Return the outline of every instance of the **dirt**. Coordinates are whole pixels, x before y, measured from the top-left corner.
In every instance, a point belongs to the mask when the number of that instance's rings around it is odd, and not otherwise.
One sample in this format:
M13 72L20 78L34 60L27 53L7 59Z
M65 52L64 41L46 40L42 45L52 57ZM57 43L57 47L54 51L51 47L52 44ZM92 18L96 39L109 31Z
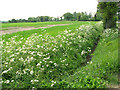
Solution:
M44 28L48 28L56 26L60 26L71 25L69 24L56 24L52 25L48 25L45 27L10 27L6 29L8 30L2 30L0 31L0 35L6 34L10 34L16 32L28 30L39 29Z

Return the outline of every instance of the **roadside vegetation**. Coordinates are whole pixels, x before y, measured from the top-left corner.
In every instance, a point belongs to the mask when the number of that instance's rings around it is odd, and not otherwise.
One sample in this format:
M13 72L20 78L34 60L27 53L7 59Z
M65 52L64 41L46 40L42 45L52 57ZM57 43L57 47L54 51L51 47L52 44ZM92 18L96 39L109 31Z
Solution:
M95 48L95 52L91 55L93 56L91 61L88 62L87 65L81 68L78 68L75 73L75 74L70 76L70 77L66 79L64 80L68 83L69 82L68 86L69 85L73 85L70 87L75 88L80 88L78 87L85 88L118 88L119 86L118 75L119 71L118 70L120 67L119 63L118 62L118 29L106 29L101 36L100 40L96 49Z
M39 33L35 33L26 38L20 37L19 38L19 34L6 39L7 38L4 39L5 36L7 36L7 35L3 36L3 52L2 51L3 71L2 73L3 77L3 87L10 87L15 86L16 89L18 86L22 88L34 86L32 87L38 87L35 85L39 85L39 84L40 82L44 82L52 87L52 85L51 85L53 81L59 82L60 81L65 77L74 73L75 70L79 67L80 67L80 64L85 62L86 60L86 56L90 53L92 48L93 48L94 43L98 37L102 32L102 29L98 29L99 25L95 26L91 25L84 25L72 30L68 29L62 32L55 36L51 36L51 35L46 33L44 34ZM45 86L41 83L40 87L44 87ZM20 38L20 40L16 39ZM35 83L38 82L39 82L39 83Z
M116 23L117 3L111 2L100 2L98 5L98 12L101 16L103 22L91 22L85 21L87 22L79 21L83 19L81 19L82 13L74 13L72 14L68 12L64 14L64 19L69 21L62 21L62 17L60 22L45 22L42 21L34 23L4 23L2 28L17 27L24 27L29 26L34 27L38 27L56 24L70 24L65 26L58 26L42 29L38 29L26 31L17 32L15 33L2 35L2 74L2 87L5 88L119 88L120 86L118 85L120 82L118 79L118 76L120 65L118 61L118 40L120 39L118 35L118 31ZM93 19L97 19L96 13ZM82 18L85 17L85 12L84 14ZM111 5L114 6L116 7L111 7ZM57 19L53 20L57 21ZM39 19L42 20L44 19Z
M96 24L92 22L91 23L80 26L73 25L76 27L70 26L72 25L66 26L58 26L46 29L46 30L42 29L37 32L33 30L14 33L10 35L3 35L3 41L2 64L2 76L3 82L2 84L3 88L33 88L31 87L40 88L45 88L49 87L60 88L101 88L110 87L110 84L115 85L117 85L118 81L117 77L118 69L120 66L118 64L118 33L117 29L108 29L104 30L101 23L100 22ZM95 48L95 52L91 54L92 49L94 48L94 44L99 37L100 40L96 49ZM91 61L87 61L87 57L88 55L92 55L93 57ZM52 33L52 28L54 32L58 29L56 28L59 28L59 32L55 34L55 33ZM22 35L23 33L26 34L28 33L28 37L27 35ZM87 62L87 64L82 65L82 64Z

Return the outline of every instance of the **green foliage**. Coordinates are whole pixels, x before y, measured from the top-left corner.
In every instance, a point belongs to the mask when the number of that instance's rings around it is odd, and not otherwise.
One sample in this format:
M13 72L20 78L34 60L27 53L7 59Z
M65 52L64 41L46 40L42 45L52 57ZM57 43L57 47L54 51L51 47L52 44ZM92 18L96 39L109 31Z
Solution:
M68 20L69 21L73 19L73 13L72 15L69 11L68 13L66 13L63 15L65 20Z
M75 11L73 14L73 20L75 20L76 22L77 18L77 13Z
M102 16L100 12L98 12L100 11L96 12L96 21L98 21L102 20Z
M77 13L77 21L80 21L81 19L81 13Z
M75 12L73 14L69 12L67 13L66 13L59 17L55 18L56 17L45 16L31 17L30 16L27 20L25 19L15 19L9 20L8 23L13 23L26 22L40 22L55 21L61 21L65 20L70 21L100 21L101 20L101 16L100 13L96 13L96 20L94 15L93 17L91 13L87 14L86 12L77 12L79 13ZM7 22L5 22L3 23L7 23ZM64 16L64 20L63 18Z
M74 83L69 84L68 82L64 81L63 80L64 77L68 77L69 75L73 74L76 69L80 66L80 64L86 61L86 56L90 53L93 46L93 44L99 35L101 34L102 30L98 29L99 25L95 27L91 25L84 25L74 30L67 29L56 36L52 36L48 34L42 33L36 33L32 34L25 38L20 36L23 34L17 34L9 38L4 38L8 36L3 36L3 52L2 56L3 62L3 69L2 73L3 77L2 76L3 82L3 86L4 88L13 87L17 88L17 87L21 88L40 87L72 87L73 85L72 84ZM42 30L43 32L46 30Z
M81 12L81 19L80 20L88 21L86 20L88 20L88 16L86 12Z
M39 16L37 17L30 17L26 20L27 19L13 19L8 21L9 23L13 23L24 22L41 22L52 21L51 17L52 18L53 17L45 16Z
M117 2L99 2L98 7L98 11L99 9L102 15L103 21L103 26L105 29L108 28L115 28L116 26L116 22L117 18L116 20L117 15L116 17L118 9Z
M101 36L101 38L95 51L92 55L93 55L93 56L92 60L87 63L87 65L81 68L78 68L74 74L74 75L69 76L65 81L70 83L70 86L72 82L73 84L73 86L71 87L78 88L78 87L85 88L83 87L90 88L104 88L109 86L110 83L114 81L115 84L116 82L116 86L118 82L117 78L115 79L114 74L117 73L118 75L118 70L120 67L120 65L118 63L118 31L116 28L115 30L111 29L106 29ZM113 76L114 78L112 78Z

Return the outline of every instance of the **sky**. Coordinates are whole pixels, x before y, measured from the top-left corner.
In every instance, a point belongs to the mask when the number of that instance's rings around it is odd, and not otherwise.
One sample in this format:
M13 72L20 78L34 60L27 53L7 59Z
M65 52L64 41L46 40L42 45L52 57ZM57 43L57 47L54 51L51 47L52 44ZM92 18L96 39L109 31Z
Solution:
M15 19L26 19L29 17L46 16L57 17L63 16L62 15L67 12L71 12L72 13L76 11L77 12L82 12L86 11L88 13L92 12L92 13L96 12L97 8L97 4L98 4L97 0L1 0L0 5L1 3L0 7L1 11L0 9L0 20L2 21L6 21L14 18Z

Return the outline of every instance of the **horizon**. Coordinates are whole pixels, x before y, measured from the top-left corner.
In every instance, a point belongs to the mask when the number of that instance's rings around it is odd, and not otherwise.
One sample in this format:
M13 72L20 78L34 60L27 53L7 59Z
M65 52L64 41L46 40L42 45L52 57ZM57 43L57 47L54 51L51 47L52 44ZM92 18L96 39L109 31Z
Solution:
M22 0L20 1L12 0L12 2L9 0L4 0L0 2L2 2L2 3L0 7L4 7L5 8L1 10L1 14L0 19L2 21L7 21L13 19L28 19L29 17L46 16L54 17L56 18L61 16L65 13L70 12L70 13L77 12L85 12L94 14L96 12L97 8L97 4L98 4L97 0L92 0L92 2L89 0L79 1L81 0L70 0L72 1L66 0L67 1L62 0L58 1L54 0L39 0L41 1L37 0L24 0L26 1ZM5 6L6 4L6 8ZM12 3L13 2L15 3Z

